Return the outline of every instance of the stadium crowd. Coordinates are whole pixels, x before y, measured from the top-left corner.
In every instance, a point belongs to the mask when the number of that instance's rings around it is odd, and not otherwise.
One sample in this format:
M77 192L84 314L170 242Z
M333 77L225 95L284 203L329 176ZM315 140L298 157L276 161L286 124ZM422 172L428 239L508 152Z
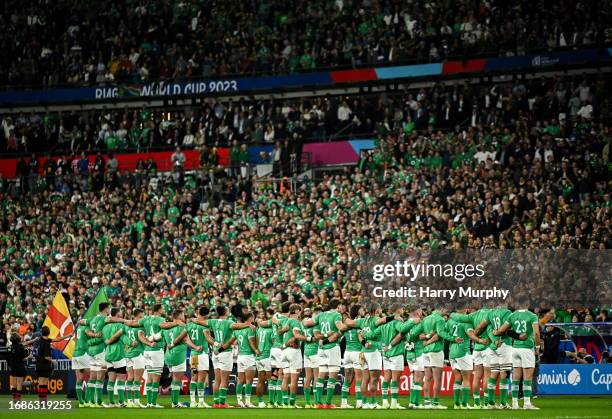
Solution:
M335 297L354 303L360 296L360 279L354 267L367 250L398 248L562 248L610 249L610 180L609 173L610 123L570 112L561 122L556 117L575 90L598 109L605 104L598 95L604 85L602 80L593 85L553 83L549 80L540 87L547 102L536 99L531 106L520 85L490 93L495 89L482 90L491 104L487 119L460 129L440 130L424 125L411 126L411 102L386 107L379 130L376 149L363 155L358 165L314 182L305 178L294 185L274 183L229 172L204 170L163 178L151 171L125 175L101 165L84 174L53 176L42 190L9 191L3 179L0 203L0 310L5 328L16 327L24 334L39 327L51 298L59 288L64 291L76 319L101 286L108 286L112 303L132 309L160 302L169 310L177 305L190 310L201 305L242 304L251 307L276 307L287 301L314 307ZM610 321L608 307L585 310L557 308L560 319ZM433 98L443 90L432 89L428 94Z
M496 84L466 84L447 86L437 84L430 88L410 89L397 93L342 97L324 97L283 100L244 100L221 102L211 98L198 108L94 110L39 114L6 114L2 117L0 133L0 153L34 153L47 152L75 154L94 151L110 152L132 150L191 148L229 146L235 144L275 144L300 149L303 142L317 140L322 141L369 136L384 136L394 132L403 132L407 137L418 131L445 130L467 127L483 132L510 127L517 120L528 120L530 130L546 132L553 138L561 133L574 138L577 122L610 117L612 105L607 93L612 87L611 78L600 75L554 77Z
M467 0L434 2L386 0L318 0L306 3L295 0L271 0L247 2L217 2L208 0L100 2L92 4L71 0L51 2L44 0L8 0L0 5L0 21L5 29L0 36L0 85L23 86L92 85L112 82L133 83L151 80L261 73L285 74L319 69L387 65L408 62L431 62L453 57L496 55L518 55L526 51L585 47L610 41L611 10L609 3L594 0L538 1Z

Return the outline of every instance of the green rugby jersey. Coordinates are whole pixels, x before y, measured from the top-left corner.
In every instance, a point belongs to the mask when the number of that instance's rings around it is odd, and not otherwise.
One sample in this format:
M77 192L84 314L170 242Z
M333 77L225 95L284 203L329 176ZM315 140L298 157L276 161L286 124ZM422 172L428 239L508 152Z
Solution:
M469 314L457 313L452 313L450 317L451 319L460 321L466 323L470 324L474 330L484 321L487 321L488 313L490 309L483 308ZM473 350L476 351L480 351L484 350L488 347L480 343L474 343ZM482 333L480 337L486 337L486 334Z
M449 319L446 325L449 333L452 338L449 348L449 359L455 359L462 358L470 353L470 339L466 332L472 328L470 324L453 319ZM458 337L463 339L463 343L457 343L453 340Z
M517 310L510 314L505 321L504 324L508 324L512 329L514 331L519 334L526 333L527 337L525 341L519 340L513 340L512 346L515 348L520 348L535 349L535 341L533 327L535 323L539 328L539 319L537 315L529 310L524 309L522 310Z
M423 319L423 329L425 334L430 335L434 333L438 334L442 339L448 340L452 340L452 338L446 331L446 323L443 317L438 311L435 311ZM437 352L443 351L444 347L444 344L442 340L437 340L437 341L426 346L423 348L424 353Z
M346 341L346 351L353 352L360 352L364 349L359 340L358 333L359 329L355 328L352 328L345 331L343 335Z
M303 328L301 322L294 318L288 318L286 322L286 326L288 326L288 330L283 334L283 344L286 345L291 338L296 337L294 332L296 329L303 333ZM292 346L295 347L299 347L299 342L295 342Z
M362 351L367 353L368 352L373 352L381 350L382 346L381 341L381 335L376 324L380 317L370 316L366 316L357 320L357 324L362 331L362 334L365 340L366 340L370 343L369 347L364 347Z
M166 350L164 359L166 364L170 366L184 365L186 362L187 345L183 341ZM169 329L164 329L162 332L163 339L162 344L170 345L173 344L175 339L185 330L185 326L182 325L178 325Z
M488 311L487 318L488 325L486 331L488 339L489 337L490 342L488 347L491 349L497 349L496 341L500 340L504 343L508 345L512 345L512 339L505 335L501 337L493 335L493 331L498 328L505 323L506 319L511 315L511 311L506 308L498 307Z
M93 337L88 339L88 345L89 345L87 353L91 356L95 356L103 352L105 348L104 339L103 337ZM91 331L95 333L101 333L106 323L106 316L99 314L92 318L87 321L86 324Z
M315 323L319 328L322 334L326 335L339 332L336 323L342 321L342 317L338 312L334 310L324 312L320 313L315 319ZM322 349L330 349L335 347L338 345L339 339L337 339L333 342L330 342L322 346Z
M186 330L190 339L197 346L202 346L201 352L194 349L192 349L191 355L199 355L204 354L209 352L208 341L207 342L204 332L209 328L193 322L186 323Z
M126 356L125 347L125 343L121 337L105 347L105 360L108 362L116 362L125 358ZM104 340L110 339L116 332L120 331L124 333L125 326L121 323L108 323L102 328L102 333Z
M227 319L208 319L208 325L213 335L214 341L220 344L227 342L233 335L233 331L231 327L234 321Z
M131 359L143 354L144 350L144 346L138 338L139 331L143 331L143 328L139 327L125 327L124 332L124 341L128 348L126 354L126 358ZM136 342L136 346L133 346L133 342Z
M270 358L270 353L272 346L272 336L274 332L272 326L264 327L260 326L257 330L257 341L258 349L260 353L255 359L260 360Z
M405 358L409 361L413 361L423 355L423 350L424 346L422 341L419 339L419 335L423 332L423 326L422 322L416 323L411 319L397 325L397 330L404 335L405 346L404 344L405 352Z
M272 337L272 348L281 348L283 342L282 341L282 336L279 335L277 331L284 326L285 321L286 322L287 318L286 316L279 314L277 314L277 318L279 322L279 325L275 324L270 321L273 332Z
M381 341L383 346L388 347L397 334L398 332L397 328L402 322L395 319L378 327L380 331L381 335ZM400 355L404 354L404 349L403 345L399 344L390 349L383 353L384 356L389 358Z
M318 354L319 343L315 340L314 340L315 332L320 332L319 328L318 326L306 327L303 326L303 332L306 337L313 337L313 342L304 342L303 349L304 347L304 356L313 356Z
M165 322L165 320L162 316L151 315L149 316L145 316L139 320L138 325L139 327L143 328L146 337L154 343L154 347L146 346L143 351L156 351L163 350L164 346L164 340L154 341L152 336L157 333L161 333L162 330L160 326L161 323Z
M249 340L251 337L255 337L255 332L250 328L244 328L246 329L234 330L233 335L236 339L238 343L238 355L254 355L254 351L252 349L250 343L249 345Z
M73 353L73 357L83 356L83 355L87 354L88 349L89 345L88 342L89 338L85 332L90 329L84 325L79 325L76 330L76 339L75 348Z

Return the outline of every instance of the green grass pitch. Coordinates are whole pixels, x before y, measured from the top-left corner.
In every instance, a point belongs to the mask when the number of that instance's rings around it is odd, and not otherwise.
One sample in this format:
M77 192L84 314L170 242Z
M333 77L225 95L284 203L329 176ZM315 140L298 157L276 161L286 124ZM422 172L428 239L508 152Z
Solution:
M551 396L537 398L532 402L542 410L535 411L489 410L455 411L450 409L453 401L449 398L442 398L443 404L449 406L449 410L356 410L278 409L193 409L189 408L177 409L128 409L76 408L66 411L21 411L7 409L11 396L0 396L0 418L15 418L24 419L55 416L63 418L76 419L84 418L90 419L189 418L211 417L209 418L282 419L289 417L293 419L304 418L387 418L408 417L432 419L437 418L520 418L524 417L569 419L574 418L612 418L612 396L593 397L587 396ZM160 396L159 403L169 407L170 403L169 396ZM66 400L65 396L52 396L49 400ZM400 396L400 403L408 405L407 397ZM228 397L230 405L235 403L235 397ZM180 401L188 401L190 397L183 395ZM23 400L36 400L36 397L28 396ZM299 395L298 404L303 404L303 399ZM339 405L339 397L334 402ZM354 403L353 397L348 402ZM206 402L212 402L208 397Z

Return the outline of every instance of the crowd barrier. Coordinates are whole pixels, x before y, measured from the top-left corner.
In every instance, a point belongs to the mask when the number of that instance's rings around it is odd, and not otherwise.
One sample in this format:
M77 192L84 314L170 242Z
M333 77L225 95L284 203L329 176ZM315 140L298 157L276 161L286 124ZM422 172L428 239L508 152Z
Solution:
M360 139L354 140L304 144L302 154L309 154L310 163L314 165L347 164L354 164L358 162L361 150L374 149L374 139ZM163 172L172 170L171 158L173 151L162 151L164 152L116 153L114 155L118 162L119 172L131 172L136 170L137 165L140 160L146 161L150 158L156 163L158 171ZM249 163L253 165L265 163L271 158L266 157L265 161L261 158L262 153L269 155L273 150L273 145L254 145L248 147L249 157ZM18 158L0 159L0 174L6 178L15 178ZM196 150L184 150L183 152L186 158L184 170L192 170L200 167L200 153ZM218 147L218 164L224 168L230 165L230 147ZM39 176L43 175L44 167L47 157L39 156ZM87 154L90 165L95 162L96 154ZM105 154L103 159L107 160L109 156ZM29 163L30 158L24 160Z

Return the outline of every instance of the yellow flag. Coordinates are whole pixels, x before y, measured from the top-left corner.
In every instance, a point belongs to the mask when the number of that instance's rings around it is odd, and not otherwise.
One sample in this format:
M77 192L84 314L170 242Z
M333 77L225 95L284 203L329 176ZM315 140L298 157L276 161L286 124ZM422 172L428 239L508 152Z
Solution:
M50 338L71 334L74 330L74 326L65 299L59 290L56 295L44 321L43 325L48 327L50 331ZM63 340L52 344L52 347L63 352L66 357L71 359L75 348L74 336L69 339Z

